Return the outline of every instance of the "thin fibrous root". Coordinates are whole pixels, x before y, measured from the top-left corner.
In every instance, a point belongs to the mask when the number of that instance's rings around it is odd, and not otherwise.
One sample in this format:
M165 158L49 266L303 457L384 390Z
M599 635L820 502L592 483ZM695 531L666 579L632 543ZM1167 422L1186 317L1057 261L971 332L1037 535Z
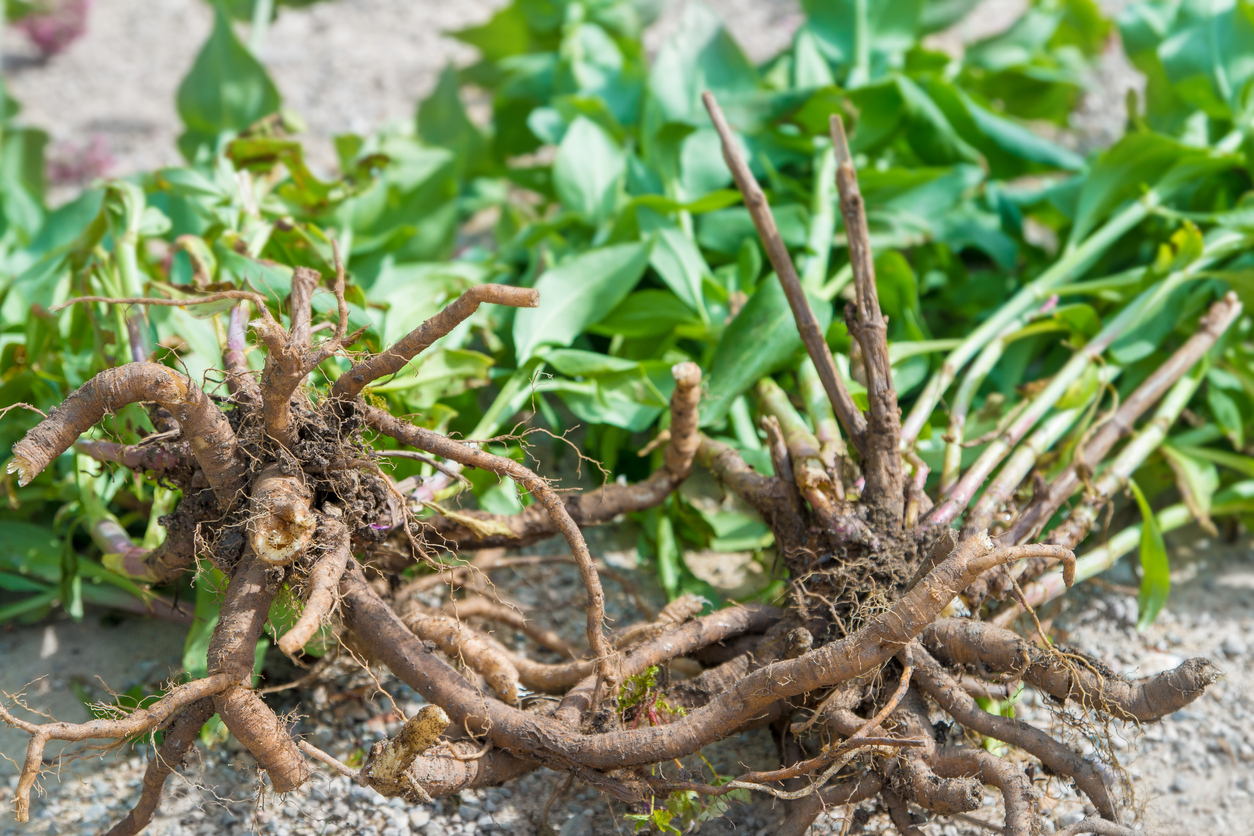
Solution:
M160 801L166 779L180 764L197 739L201 729L214 713L212 699L203 698L182 709L165 730L162 743L147 766L143 779L140 798L126 817L107 832L104 836L135 836L149 824Z
M830 786L821 791L794 802L787 818L776 832L776 836L804 836L817 818L826 808L857 804L871 798L881 791L882 778L873 772L868 772L856 780Z
M204 698L218 694L231 687L236 680L228 674L216 674L174 688L157 702L145 708L138 708L125 716L114 719L97 719L82 724L58 723L35 724L17 718L4 707L0 705L0 721L31 735L15 794L14 802L17 819L21 823L29 821L30 793L38 777L42 765L44 748L49 740L78 741L93 739L121 739L146 733L156 728L182 709Z
M318 560L310 571L306 584L308 590L300 617L279 640L278 644L281 651L290 657L300 653L320 628L333 609L340 580L352 556L349 532L343 522L329 517L323 519L321 530L330 547L327 553Z
M474 313L482 303L489 303L517 307L536 307L539 303L539 293L535 289L489 284L473 286L438 314L427 321L385 351L356 365L336 380L331 391L331 398L347 401L355 399L368 384L380 378L397 373L411 360Z
M566 540L576 561L589 599L586 631L589 644L596 658L598 676L614 691L621 680L617 674L618 653L609 642L605 632L605 598L594 561L581 532L558 495L548 483L528 468L510 459L494 455L400 420L378 408L364 407L364 417L369 425L405 444L444 458L511 478L532 494L547 511Z
M1187 660L1175 669L1132 683L1071 652L1065 655L1036 647L1012 632L983 623L957 619L946 619L929 625L920 636L924 648L943 663L1021 677L1027 683L1059 700L1074 700L1087 709L1099 711L1117 719L1151 722L1179 710L1193 701L1223 674L1208 659L1199 658Z
M645 510L661 503L688 477L701 439L697 427L701 377L700 368L695 363L684 362L675 365L671 371L677 384L670 398L671 430L664 457L664 465L642 482L624 485L612 483L585 493L563 496L562 500L571 519L581 527L605 523L623 514ZM452 546L460 550L493 546L524 546L559 533L557 523L544 505L537 503L515 515L496 515L474 510L459 511L456 519L438 516L433 520L437 535ZM461 517L478 522L476 530L465 524Z
M174 370L155 363L131 363L124 366L104 370L73 392L41 422L13 447L14 459L8 464L8 472L18 474L19 485L27 485L57 457L77 441L80 436L108 414L117 412L129 404L153 401L168 409L175 415L205 476L221 504L230 506L241 489L247 470L238 449L237 440L225 416L189 378Z
M974 698L953 678L916 642L912 642L899 656L916 668L915 679L918 686L936 701L938 705L965 728L1024 750L1038 758L1051 773L1073 777L1078 787L1086 794L1103 817L1118 823L1118 812L1105 781L1092 763L1042 731L1020 720L989 713L981 709Z

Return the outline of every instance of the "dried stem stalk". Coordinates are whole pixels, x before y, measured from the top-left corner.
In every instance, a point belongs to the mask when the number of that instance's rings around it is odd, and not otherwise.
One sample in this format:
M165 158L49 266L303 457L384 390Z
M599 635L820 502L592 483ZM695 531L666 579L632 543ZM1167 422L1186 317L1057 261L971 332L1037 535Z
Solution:
M731 130L713 94L707 91L703 95L703 102L721 139L724 158L732 174L791 307L802 340L814 364L833 407L846 433L861 452L867 421L854 403L838 373L829 348L803 290L794 265L780 234L766 198L741 155Z

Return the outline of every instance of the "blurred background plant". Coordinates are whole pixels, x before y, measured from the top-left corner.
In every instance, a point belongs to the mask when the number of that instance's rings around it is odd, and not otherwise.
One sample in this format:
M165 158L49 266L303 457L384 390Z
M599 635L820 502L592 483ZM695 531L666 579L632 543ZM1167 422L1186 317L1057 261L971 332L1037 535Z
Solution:
M810 1L789 47L760 64L750 61L713 11L690 2L676 29L650 58L641 36L657 4L619 0L517 0L456 37L479 52L475 64L447 69L408 125L336 137L337 171L315 172L298 137L302 124L254 54L277 7L270 1L215 3L213 28L177 93L183 165L95 183L55 209L44 203L43 133L20 125L15 104L5 104L0 162L0 444L6 449L70 391L104 367L151 357L217 384L228 308L53 307L75 295L187 297L225 287L260 291L278 307L297 265L329 272L332 237L350 264L350 326L367 328L358 348L378 351L473 284L494 281L538 287L545 303L537 310L483 309L415 365L370 389L394 411L468 438L496 438L521 424L567 435L612 478L640 479L661 461L655 448L675 361L696 360L705 372L702 427L765 472L772 468L756 423L768 403L835 444L820 397L778 402L778 391L818 391L783 295L760 248L698 96L716 93L758 178L856 399L842 316L851 277L835 200L828 114L845 116L869 213L878 278L909 441L942 485L1027 409L1041 411L1033 470L1049 477L1071 464L1088 431L1189 335L1208 304L1231 287L1249 304L1253 281L1250 131L1254 108L1254 2L1135 1L1112 23L1092 0L1037 0L1009 29L955 50L935 36L968 16L975 0ZM1081 568L1089 576L1139 545L1143 577L1142 624L1150 622L1170 588L1162 532L1193 520L1234 533L1254 507L1254 460L1246 437L1254 396L1247 316L1165 402L1124 460L1137 499L1123 499ZM124 537L156 546L173 496L156 481L130 480L80 454L69 454L27 488L6 481L7 507L0 519L0 619L38 620L55 606L80 616L85 601L188 618L178 599L209 615L214 599L200 587L149 591L107 568ZM753 561L761 582L734 594L770 598L777 594L769 529L745 509L696 484L636 520L640 557L671 596L693 590L718 603L733 593L712 585L698 555L735 552ZM1126 134L1110 147L1081 154L1067 128L1094 61L1117 27L1129 57L1148 80L1145 97L1130 100ZM530 501L512 487L471 472L472 491L418 463L398 460L396 477L424 476L418 499L508 513ZM546 473L574 471L570 447L532 435L494 442L493 451L540 461ZM132 443L155 431L142 409L117 414L106 438ZM348 366L335 359L320 367L327 384ZM1085 363L1073 360L1095 338L1105 347ZM246 42L233 22L250 23Z

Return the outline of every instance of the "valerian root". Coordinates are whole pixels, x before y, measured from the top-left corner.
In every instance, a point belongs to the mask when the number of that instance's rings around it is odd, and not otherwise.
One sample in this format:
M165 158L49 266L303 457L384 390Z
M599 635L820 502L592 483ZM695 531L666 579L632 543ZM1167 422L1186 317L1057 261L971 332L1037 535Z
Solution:
M133 836L143 830L151 820L159 804L167 777L178 768L198 737L201 729L214 713L213 702L208 698L203 698L182 709L164 731L164 739L146 768L142 782L140 798L126 817L107 832L104 836Z
M18 474L19 485L26 485L107 414L116 412L129 404L152 401L164 406L174 414L187 435L192 452L222 505L229 506L241 491L246 469L238 450L236 438L225 416L189 378L167 367L152 363L132 363L101 372L71 394L13 448L14 458L8 465L8 472Z
M671 427L662 467L640 483L623 485L612 483L592 491L560 497L571 520L580 527L602 524L625 514L648 509L661 503L688 477L701 440L697 427L701 369L694 363L684 361L671 368L677 385L670 399ZM473 531L457 519L438 517L434 520L435 531L440 538L459 550L499 546L521 547L561 533L557 521L543 503L538 503L514 515L496 515L474 510L460 511L457 516L479 521L482 531Z
M1023 560L1032 570L1060 561L1062 584L1071 585L1086 522L1156 445L1192 395L1188 374L1240 312L1230 296L1215 303L1199 331L1081 443L1077 465L1015 517L1007 513L1030 473L1066 429L1044 397L1011 419L974 466L961 474L961 438L949 443L940 497L928 496L929 466L913 448L916 420L903 432L889 366L886 320L879 308L866 214L840 120L833 121L835 176L856 292L845 313L851 336L851 373L869 389L865 414L850 397L765 199L715 101L705 98L730 168L792 310L811 362L800 371L800 399L769 378L753 387L775 474L758 473L733 447L699 433L700 368L676 364L669 422L662 465L646 481L561 493L531 467L412 424L365 401L370 383L397 373L486 302L517 307L538 305L536 290L492 285L473 287L402 340L339 374L328 396L307 384L312 371L357 339L347 333L346 270L334 252L337 319L313 325L318 272L295 270L284 329L260 294L230 290L183 300L93 300L178 306L233 299L223 352L228 396L215 403L184 375L151 362L135 316L131 364L95 376L15 446L10 468L24 485L72 445L94 458L158 474L183 492L162 547L145 551L116 520L91 529L111 565L147 582L167 583L202 557L230 578L208 651L208 677L175 688L149 708L83 725L28 723L0 707L0 720L31 735L15 806L25 821L47 742L167 732L133 811L113 833L137 833L151 817L165 783L212 710L255 757L278 793L301 786L317 761L387 795L418 801L501 782L546 765L643 810L675 790L710 797L746 788L795 803L781 833L802 834L826 805L855 804L878 795L902 836L917 833L916 815L974 810L989 784L1003 793L1006 834L1029 836L1040 823L1028 776L1013 762L940 734L927 717L931 699L969 734L997 738L1038 758L1049 772L1073 777L1104 819L1081 823L1092 832L1125 836L1113 794L1094 765L1033 726L980 710L971 693L992 693L1011 676L1054 698L1115 719L1150 722L1187 705L1220 675L1205 659L1134 684L1065 647L1040 648L984 622L952 617L960 594L977 604L997 568ZM680 596L655 619L636 595L643 622L607 630L601 574L632 588L590 552L580 528L657 506L674 494L698 464L764 518L790 580L785 608L737 606L701 616L704 600ZM324 625L420 693L430 703L358 770L291 734L253 685L256 649L274 599L284 589L304 607L278 646L296 660ZM365 429L389 436L450 478L473 467L513 480L537 502L514 517L438 508L426 531L413 512L420 494L406 496L378 465ZM586 653L566 642L496 592L486 574L498 568L554 562L574 563L587 594ZM781 768L751 772L722 784L706 783L678 761L738 731L769 725L781 740ZM570 546L570 557L491 555L413 579L399 574L433 550L522 545L560 533ZM104 416L132 403L157 403L171 414L138 446L78 439ZM1132 438L1069 520L1042 546L1026 542L1121 438ZM495 625L518 631L568 659L548 665L508 648L489 631ZM959 434L971 399L1002 353L993 345L975 363L954 404ZM1098 362L1117 328L1080 348L1065 368L1077 374ZM444 584L464 585L466 597L424 610L414 595ZM254 339L267 350L259 381L247 364L249 305ZM627 711L616 699L631 678L652 700ZM561 697L546 709L523 699L523 688ZM1144 410L1161 398L1160 416L1134 427ZM1002 518L1008 532L995 541L984 528ZM1060 372L1047 391L1058 395L1068 378ZM683 711L654 712L661 699ZM315 344L314 336L330 325L334 335Z
M339 582L352 557L350 536L346 526L338 519L326 517L322 521L322 532L329 546L326 554L319 558L310 571L305 586L307 591L302 612L298 619L278 641L280 650L288 656L295 656L307 645L329 617L333 609L338 591Z
M137 709L119 719L99 719L80 724L56 723L34 724L17 718L4 707L0 705L0 720L31 735L15 794L15 811L19 822L29 821L30 793L41 771L44 749L49 741L56 740L75 742L92 739L122 739L151 732L182 709L207 697L216 695L230 688L235 680L228 674L216 674L175 688L151 706Z
M1204 658L1189 659L1175 669L1135 682L1129 682L1096 662L1071 651L1044 650L1022 639L1010 631L977 622L948 618L928 626L921 635L922 643L933 656L946 663L981 672L1013 675L1061 701L1075 701L1085 708L1101 712L1116 719L1152 722L1181 709L1196 699L1222 675L1217 667Z

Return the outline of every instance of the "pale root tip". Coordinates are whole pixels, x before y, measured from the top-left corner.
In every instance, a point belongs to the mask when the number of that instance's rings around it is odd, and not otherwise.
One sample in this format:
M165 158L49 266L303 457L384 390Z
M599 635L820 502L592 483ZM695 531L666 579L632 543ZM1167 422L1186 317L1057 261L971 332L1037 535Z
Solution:
M6 465L6 471L11 474L18 474L18 485L23 488L30 483L39 471L35 469L33 465L29 460L16 456Z
M671 372L678 385L686 387L698 385L701 381L702 375L700 367L696 363L689 361L685 361L672 366Z

